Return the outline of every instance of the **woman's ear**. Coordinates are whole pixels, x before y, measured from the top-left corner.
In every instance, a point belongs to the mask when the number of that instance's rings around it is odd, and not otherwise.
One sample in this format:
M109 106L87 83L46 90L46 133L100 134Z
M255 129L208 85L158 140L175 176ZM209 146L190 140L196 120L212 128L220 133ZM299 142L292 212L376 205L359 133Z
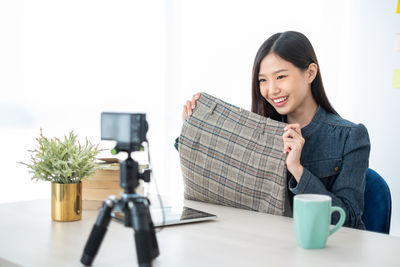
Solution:
M315 78L318 72L318 65L314 63L311 63L308 68L307 71L307 79L309 84L311 84Z

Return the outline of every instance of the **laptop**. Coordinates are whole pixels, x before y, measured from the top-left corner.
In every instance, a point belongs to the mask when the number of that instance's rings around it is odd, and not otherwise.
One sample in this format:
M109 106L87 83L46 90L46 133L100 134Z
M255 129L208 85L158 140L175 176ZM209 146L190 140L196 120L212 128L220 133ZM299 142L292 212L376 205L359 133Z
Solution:
M183 206L179 208L168 207L160 208L159 207L155 208L150 207L150 211L153 223L156 228L159 227L173 225L183 224L197 222L212 220L218 219L216 215L195 209ZM120 222L124 223L125 218L123 217L125 216L123 212L117 212L113 212L111 216L116 220ZM163 221L163 210L164 214L165 221Z

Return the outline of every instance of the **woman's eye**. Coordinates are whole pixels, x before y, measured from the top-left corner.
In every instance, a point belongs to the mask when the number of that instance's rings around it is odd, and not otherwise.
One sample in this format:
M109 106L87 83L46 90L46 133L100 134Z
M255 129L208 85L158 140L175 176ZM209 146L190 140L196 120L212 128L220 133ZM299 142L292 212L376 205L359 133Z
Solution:
M266 82L266 79L259 79L259 83Z
M287 76L285 75L281 75L277 77L277 79L281 79Z

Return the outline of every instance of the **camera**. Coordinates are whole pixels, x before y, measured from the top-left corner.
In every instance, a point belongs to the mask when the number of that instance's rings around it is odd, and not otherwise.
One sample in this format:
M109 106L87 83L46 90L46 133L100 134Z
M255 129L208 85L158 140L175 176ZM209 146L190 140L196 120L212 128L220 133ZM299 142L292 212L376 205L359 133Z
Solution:
M101 140L113 140L118 142L116 148L117 152L122 151L130 152L134 151L138 151L142 148L141 144L146 141L147 141L146 134L148 130L148 124L146 120L146 114L142 113L123 113L105 112L101 112Z

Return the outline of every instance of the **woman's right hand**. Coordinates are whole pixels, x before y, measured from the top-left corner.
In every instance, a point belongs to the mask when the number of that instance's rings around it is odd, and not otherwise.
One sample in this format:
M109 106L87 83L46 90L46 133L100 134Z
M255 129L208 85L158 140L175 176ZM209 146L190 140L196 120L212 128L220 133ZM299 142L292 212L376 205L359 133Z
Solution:
M198 93L194 95L193 94L191 102L189 99L183 107L183 112L182 116L183 122L187 117L192 115L192 111L196 106L196 102L200 97L200 93Z

